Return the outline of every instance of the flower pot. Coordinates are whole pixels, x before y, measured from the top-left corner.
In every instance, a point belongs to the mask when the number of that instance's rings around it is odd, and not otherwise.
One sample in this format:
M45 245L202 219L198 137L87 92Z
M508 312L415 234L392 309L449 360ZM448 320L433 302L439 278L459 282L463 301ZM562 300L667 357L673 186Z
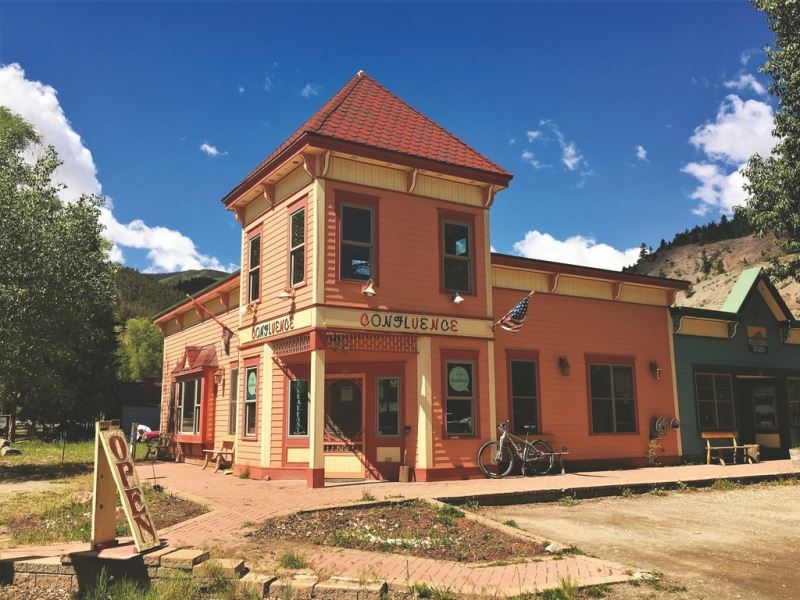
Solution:
M800 470L800 447L796 448L791 448L789 451L791 461L793 466L796 470Z

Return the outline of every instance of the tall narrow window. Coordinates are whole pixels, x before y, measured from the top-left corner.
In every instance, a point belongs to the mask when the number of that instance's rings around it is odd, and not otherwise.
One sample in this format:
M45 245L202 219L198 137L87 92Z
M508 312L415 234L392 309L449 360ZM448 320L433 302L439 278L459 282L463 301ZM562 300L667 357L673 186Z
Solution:
M475 403L474 366L473 362L455 361L447 361L446 366L446 431L449 436L457 436L464 435L471 436L475 434Z
M790 425L795 426L800 426L800 378L795 377L787 378L787 393L789 406L790 420Z
M701 429L731 429L735 427L735 420L734 401L731 375L724 374L696 373L695 378L699 425Z
M230 390L229 413L229 435L234 435L236 432L238 398L238 367L230 370Z
M400 424L399 419L400 415L399 411L400 395L400 379L397 377L379 377L377 380L377 423L378 428L377 432L379 436L398 436Z
M636 417L633 376L633 368L629 365L591 364L589 367L590 375L592 427L593 433L630 433L636 431Z
M200 432L201 386L200 379L188 379L179 382L178 399L178 413L179 433L184 434L196 435Z
M471 228L470 224L448 221L443 221L442 225L443 229L442 235L443 245L443 290L454 292L473 292L472 271L472 251Z
M244 411L244 436L256 436L257 397L258 383L258 367L248 367L245 372L245 388Z
M309 394L309 380L305 379L295 379L290 381L288 413L288 427L290 436L308 436L308 416Z
M525 433L524 425L530 426L532 432L538 432L537 382L536 365L535 361L517 360L512 360L510 365L512 417L513 431L518 434Z
M249 240L248 283L248 303L257 301L260 296L260 235L257 235Z
M290 285L295 286L303 282L305 278L305 209L300 209L293 213L290 218L290 258L289 262L290 276Z
M370 207L342 205L340 215L340 280L365 281L375 278L374 249L374 222L373 211Z

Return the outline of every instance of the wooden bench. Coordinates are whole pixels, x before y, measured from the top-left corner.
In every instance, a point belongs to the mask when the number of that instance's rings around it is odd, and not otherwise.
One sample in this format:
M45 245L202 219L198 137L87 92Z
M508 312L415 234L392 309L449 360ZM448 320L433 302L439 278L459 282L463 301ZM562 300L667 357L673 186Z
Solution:
M221 439L217 448L213 449L204 449L205 461L203 471L207 468L210 462L215 462L215 473L221 469L223 462L227 462L233 464L235 448L235 436L226 436Z
M143 459L145 461L149 459L152 453L154 459L169 460L173 459L174 455L173 435L170 433L161 433L157 438L143 443L147 447L147 451Z
M725 459L726 454L731 457L733 464L737 464L737 459L740 452L742 457L741 463L750 463L759 462L760 454L760 448L758 444L739 444L737 440L738 433L734 431L715 431L711 432L702 432L700 437L706 441L706 452L707 464L711 464L712 456L716 452L716 458L723 467L726 464ZM728 445L712 445L711 440L728 440Z

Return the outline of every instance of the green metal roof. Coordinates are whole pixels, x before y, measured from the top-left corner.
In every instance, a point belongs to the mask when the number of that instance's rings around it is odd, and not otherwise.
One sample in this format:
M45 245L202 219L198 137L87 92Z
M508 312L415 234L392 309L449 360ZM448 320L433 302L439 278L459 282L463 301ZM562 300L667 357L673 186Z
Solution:
M726 312L738 313L743 305L750 291L757 281L762 272L762 267L753 267L743 271L732 288L726 300L720 310Z

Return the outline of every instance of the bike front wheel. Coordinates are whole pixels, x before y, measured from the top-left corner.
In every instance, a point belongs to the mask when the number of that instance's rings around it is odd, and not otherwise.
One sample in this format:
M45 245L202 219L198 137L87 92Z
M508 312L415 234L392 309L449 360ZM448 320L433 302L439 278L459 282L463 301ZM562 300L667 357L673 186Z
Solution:
M503 478L513 471L515 460L514 454L507 444L500 447L497 441L490 441L483 444L478 451L478 464L482 473L489 478Z
M527 472L538 475L543 475L548 473L552 468L554 461L553 449L544 440L536 440L526 445L523 457L524 464Z

